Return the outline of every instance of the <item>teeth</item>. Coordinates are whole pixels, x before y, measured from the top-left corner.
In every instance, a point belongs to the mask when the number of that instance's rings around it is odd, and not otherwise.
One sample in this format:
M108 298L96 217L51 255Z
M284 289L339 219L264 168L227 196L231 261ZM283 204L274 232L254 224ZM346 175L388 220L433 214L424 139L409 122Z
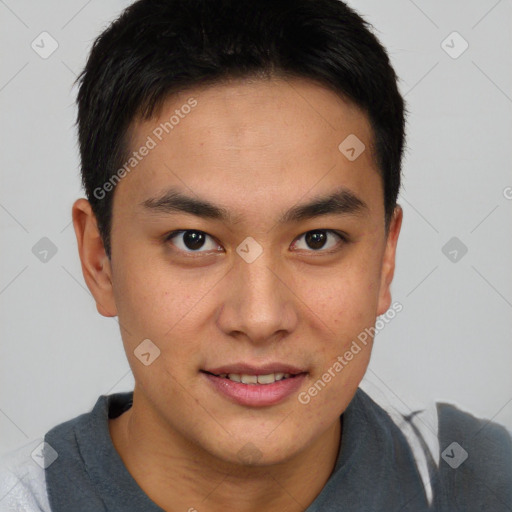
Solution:
M258 375L236 374L222 374L218 376L220 377L227 378L235 382L240 382L244 384L269 384L291 377L291 374L287 373L278 372L264 375Z
M257 382L260 384L269 384L275 382L275 374L269 374L265 375L261 375L257 376Z
M255 375L248 375L242 374L241 377L241 382L245 384L257 384L258 380L258 377Z

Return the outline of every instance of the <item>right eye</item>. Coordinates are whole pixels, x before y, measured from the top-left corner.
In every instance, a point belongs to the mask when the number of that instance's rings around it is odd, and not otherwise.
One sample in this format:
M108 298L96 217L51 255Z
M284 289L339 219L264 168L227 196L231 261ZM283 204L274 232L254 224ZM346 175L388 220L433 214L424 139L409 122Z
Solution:
M164 237L165 242L169 242L174 239L178 241L170 243L179 250L186 253L197 253L215 251L216 247L220 247L217 243L213 242L205 251L198 250L205 247L205 242L209 238L213 241L213 237L204 232L197 230L175 230Z

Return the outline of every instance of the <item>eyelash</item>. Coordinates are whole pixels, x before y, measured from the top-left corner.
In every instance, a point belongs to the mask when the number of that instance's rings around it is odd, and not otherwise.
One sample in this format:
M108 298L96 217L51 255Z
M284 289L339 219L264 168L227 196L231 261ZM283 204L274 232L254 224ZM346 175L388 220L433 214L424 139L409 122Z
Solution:
M337 235L340 241L335 247L328 250L319 249L315 250L311 249L306 251L317 254L331 254L341 250L342 246L350 242L349 238L346 233L330 229L316 229L307 231L295 239L298 240L309 233L318 232L323 232ZM194 229L176 230L164 235L164 243L169 243L176 235L189 232L200 233L213 239L215 238L203 231ZM193 250L186 251L176 248L177 251L188 256L210 252L208 251L191 251Z

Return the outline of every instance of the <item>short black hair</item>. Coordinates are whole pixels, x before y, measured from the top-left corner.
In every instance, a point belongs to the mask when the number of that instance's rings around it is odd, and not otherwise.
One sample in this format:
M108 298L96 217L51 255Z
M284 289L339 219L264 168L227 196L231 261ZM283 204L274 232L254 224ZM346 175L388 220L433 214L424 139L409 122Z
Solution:
M395 207L401 180L401 164L405 141L405 103L397 88L398 79L391 65L386 51L370 29L370 24L340 0L139 0L127 8L95 40L85 67L77 80L79 84L77 121L83 186L96 218L107 256L111 257L110 236L114 187L103 187L125 162L129 151L128 131L136 119L151 119L164 101L174 93L196 86L218 84L230 79L275 77L306 78L328 87L340 96L356 105L368 116L373 132L372 151L383 180L386 229Z

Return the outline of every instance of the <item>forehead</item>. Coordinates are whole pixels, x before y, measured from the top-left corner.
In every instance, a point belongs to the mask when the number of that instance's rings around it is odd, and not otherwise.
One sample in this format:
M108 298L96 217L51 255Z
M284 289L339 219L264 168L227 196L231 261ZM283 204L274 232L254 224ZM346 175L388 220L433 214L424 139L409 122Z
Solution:
M167 99L153 118L133 123L129 139L129 156L136 152L144 154L129 171L117 186L115 200L124 204L135 204L157 195L173 185L221 203L235 204L244 210L253 209L253 213L262 214L261 205L283 200L283 193L290 197L290 204L310 192L314 195L342 185L359 194L366 188L367 202L382 200L382 188L371 150L372 133L368 118L358 107L344 100L328 88L304 79L283 79L261 80L238 79L230 82L206 87L191 88ZM347 140L365 148L356 159L349 159L339 146ZM368 197L369 187L377 191L375 198ZM150 151L139 151L145 147L150 147Z

